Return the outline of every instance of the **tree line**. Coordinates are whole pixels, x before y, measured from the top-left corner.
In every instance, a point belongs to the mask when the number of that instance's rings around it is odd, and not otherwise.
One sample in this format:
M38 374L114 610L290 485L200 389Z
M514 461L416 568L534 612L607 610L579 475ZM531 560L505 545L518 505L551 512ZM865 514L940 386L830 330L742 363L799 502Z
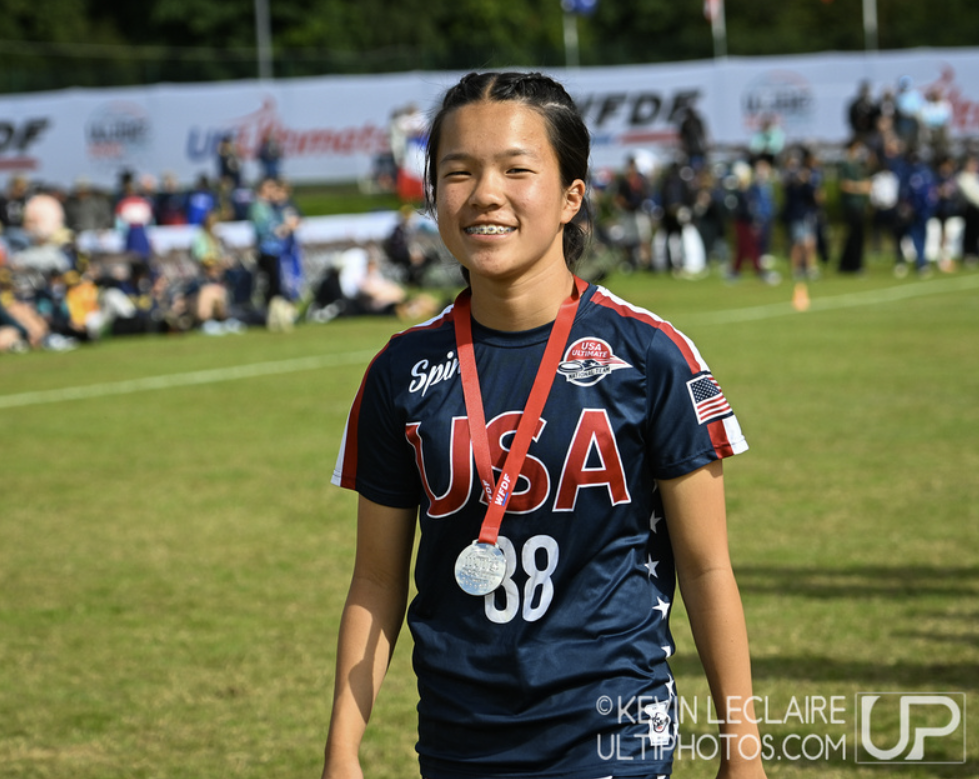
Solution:
M267 3L270 23L273 76L281 78L337 74L520 67L554 68L566 65L565 14L558 0L226 0L7 0L0 24L0 92L10 93L77 86L118 86L165 82L193 82L257 77L256 3ZM598 0L594 14L574 18L578 40L578 62L585 67L706 59L714 55L711 25L704 17L702 0ZM865 49L861 0L725 0L728 56L751 56ZM979 4L974 0L877 0L878 48L888 50L927 46L974 46L979 39Z

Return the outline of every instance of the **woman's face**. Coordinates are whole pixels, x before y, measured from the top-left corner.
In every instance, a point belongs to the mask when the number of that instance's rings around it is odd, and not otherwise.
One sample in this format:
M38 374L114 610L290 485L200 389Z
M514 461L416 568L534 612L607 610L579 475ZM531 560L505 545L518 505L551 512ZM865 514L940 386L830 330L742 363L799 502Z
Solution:
M581 207L585 189L584 182L576 181L569 187L562 186L558 159L548 137L545 120L538 112L520 103L483 101L458 108L445 117L440 142L433 160L437 174L436 213L440 233L448 249L471 274L499 280L515 280L528 271L550 263L564 264L562 239L563 229Z

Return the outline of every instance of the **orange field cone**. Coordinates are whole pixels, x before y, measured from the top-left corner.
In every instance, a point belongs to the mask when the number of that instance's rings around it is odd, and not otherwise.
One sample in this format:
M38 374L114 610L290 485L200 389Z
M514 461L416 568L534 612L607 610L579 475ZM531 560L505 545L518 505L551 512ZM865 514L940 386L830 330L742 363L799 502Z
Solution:
M804 282L797 282L794 288L792 303L793 307L799 312L803 312L808 310L810 306L810 301L807 284Z

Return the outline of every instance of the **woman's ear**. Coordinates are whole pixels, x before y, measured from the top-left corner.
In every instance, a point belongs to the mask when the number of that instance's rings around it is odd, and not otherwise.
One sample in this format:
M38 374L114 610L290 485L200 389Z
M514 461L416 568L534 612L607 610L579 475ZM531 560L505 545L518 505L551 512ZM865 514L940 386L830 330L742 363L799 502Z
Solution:
M565 200L561 223L566 224L570 222L577 214L581 208L585 197L586 189L585 183L581 180L577 179L565 190Z

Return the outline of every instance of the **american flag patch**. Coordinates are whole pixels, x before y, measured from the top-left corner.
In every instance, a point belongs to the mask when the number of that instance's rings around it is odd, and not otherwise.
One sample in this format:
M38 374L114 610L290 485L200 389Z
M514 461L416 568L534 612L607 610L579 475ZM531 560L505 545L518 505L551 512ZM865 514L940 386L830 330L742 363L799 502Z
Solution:
M710 373L703 373L686 383L699 425L723 417L733 413L719 385Z

